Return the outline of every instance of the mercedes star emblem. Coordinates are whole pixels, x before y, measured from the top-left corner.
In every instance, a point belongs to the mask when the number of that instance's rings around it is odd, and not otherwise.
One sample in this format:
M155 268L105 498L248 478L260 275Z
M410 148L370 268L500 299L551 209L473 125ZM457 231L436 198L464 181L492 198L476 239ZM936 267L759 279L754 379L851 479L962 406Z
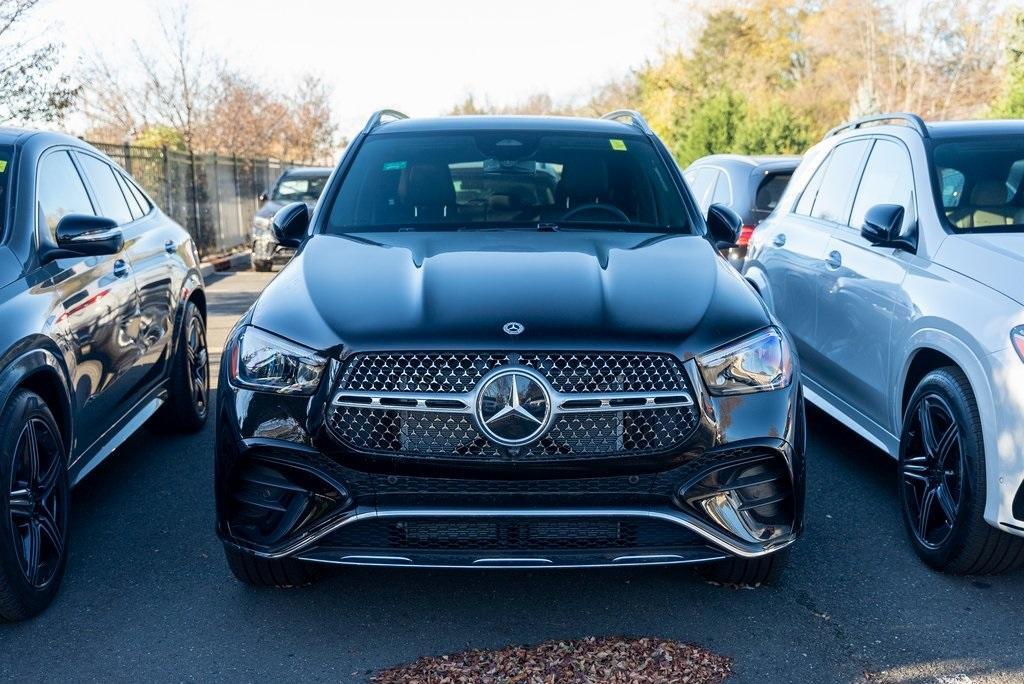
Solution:
M506 333L510 335L518 335L525 331L525 326L521 323L515 321L511 321L504 324L502 329Z
M516 367L505 367L497 370L482 381L478 394L476 410L479 428L484 435L497 444L508 447L522 446L539 438L547 429L551 418L551 399L546 380L532 369Z

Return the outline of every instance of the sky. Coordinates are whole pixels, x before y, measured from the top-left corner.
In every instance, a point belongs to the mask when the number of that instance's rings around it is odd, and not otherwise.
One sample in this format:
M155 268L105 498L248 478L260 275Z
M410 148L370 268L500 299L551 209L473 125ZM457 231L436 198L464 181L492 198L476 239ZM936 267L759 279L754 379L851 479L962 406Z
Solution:
M289 80L299 73L313 71L333 87L333 105L342 133L351 137L374 109L397 108L413 116L441 115L471 92L480 101L509 104L541 90L559 100L581 96L597 85L618 76L656 56L671 36L678 36L687 19L682 0L412 0L349 1L277 0L190 0L190 16L198 39L236 69L262 78L286 91ZM130 55L132 38L143 44L160 39L157 0L46 0L34 18L65 43L68 59L98 51L114 64Z

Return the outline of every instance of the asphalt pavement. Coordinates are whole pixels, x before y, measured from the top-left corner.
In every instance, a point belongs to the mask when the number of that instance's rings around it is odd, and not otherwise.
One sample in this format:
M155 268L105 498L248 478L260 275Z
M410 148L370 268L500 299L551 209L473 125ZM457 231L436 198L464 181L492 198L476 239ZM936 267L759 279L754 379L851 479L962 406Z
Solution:
M213 424L196 436L166 437L143 430L126 443L74 492L69 565L61 594L49 611L28 623L0 626L0 680L365 680L375 670L430 654L595 635L657 636L696 643L733 658L737 682L892 680L951 683L1024 680L1024 573L988 578L953 578L934 573L919 563L905 540L898 513L893 465L885 456L816 410L809 418L807 534L795 545L789 569L778 587L741 590L710 585L685 568L621 568L595 571L549 570L426 571L358 568L333 571L313 587L295 590L258 590L237 583L228 571L213 530L212 471ZM210 345L216 359L230 325L242 314L272 274L240 272L219 277L209 285Z

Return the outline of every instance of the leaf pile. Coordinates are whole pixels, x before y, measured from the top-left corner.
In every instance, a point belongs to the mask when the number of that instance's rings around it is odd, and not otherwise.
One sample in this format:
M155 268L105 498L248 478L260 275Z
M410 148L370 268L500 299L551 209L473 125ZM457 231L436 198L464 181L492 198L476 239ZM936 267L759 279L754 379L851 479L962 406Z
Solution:
M695 646L675 641L646 638L631 639L619 637L589 638L577 640L545 642L535 646L511 646L496 650L472 650L446 656L421 658L409 664L377 672L372 681L376 684L564 684L651 684L665 682L683 682L695 684L720 684L731 674L731 659Z

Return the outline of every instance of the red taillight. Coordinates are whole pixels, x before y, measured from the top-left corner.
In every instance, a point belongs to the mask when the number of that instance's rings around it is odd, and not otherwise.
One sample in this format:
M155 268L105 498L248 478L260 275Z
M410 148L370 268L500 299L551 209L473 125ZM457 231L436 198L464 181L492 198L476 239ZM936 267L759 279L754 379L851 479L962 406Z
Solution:
M737 246L743 247L747 246L754 231L754 226L750 225L742 225L737 241Z

